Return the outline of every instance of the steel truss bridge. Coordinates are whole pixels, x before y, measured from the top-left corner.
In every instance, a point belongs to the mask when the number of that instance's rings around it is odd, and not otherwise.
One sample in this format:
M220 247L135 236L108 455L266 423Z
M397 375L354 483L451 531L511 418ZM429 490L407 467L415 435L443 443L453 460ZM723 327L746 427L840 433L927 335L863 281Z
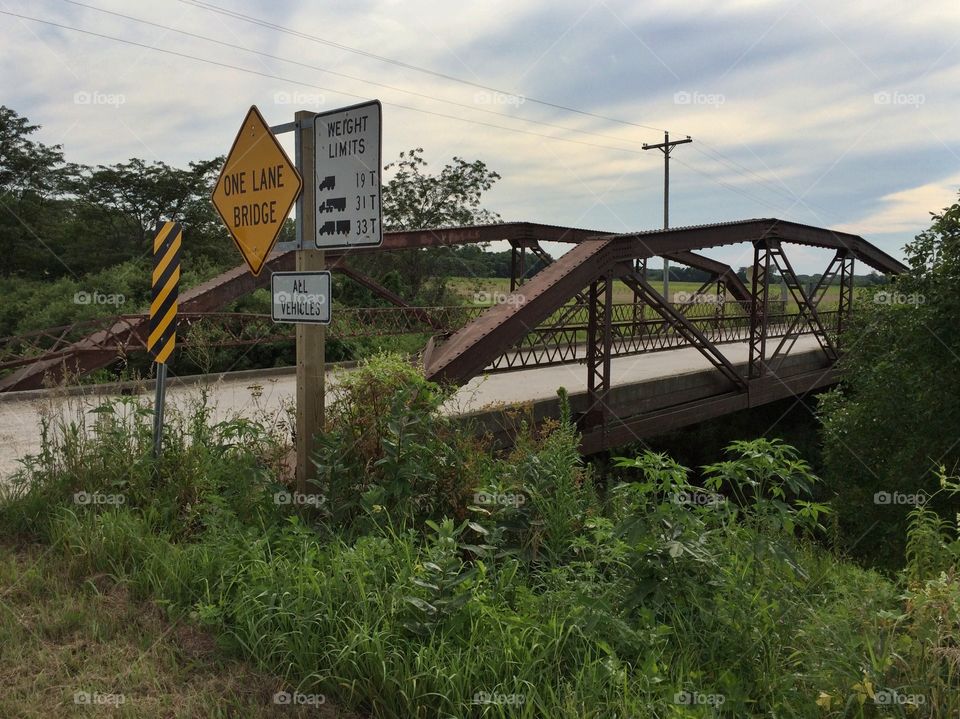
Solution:
M575 363L585 366L587 391L579 417L586 449L610 447L640 435L682 426L704 418L808 392L836 381L834 366L841 352L843 329L853 310L853 278L856 259L887 276L905 271L903 264L856 235L775 219L752 220L614 235L591 230L523 222L385 233L383 246L326 253L328 268L359 283L392 306L370 308L336 307L327 336L341 338L410 334L424 336L423 366L428 379L462 385L481 374ZM416 307L350 265L353 255L503 241L511 247L510 294L494 306ZM109 366L144 350L148 321L144 315L120 315L0 339L0 392L38 389ZM270 272L295 269L294 252L274 254L258 278L241 265L181 294L178 343L182 348L196 342L225 348L293 340L292 325L274 325L268 316L223 312L225 305L269 283ZM695 347L723 383L713 395L644 411L610 402L613 358L674 350ZM646 263L655 256L702 270L709 277L695 293L684 293L683 302L669 302L646 278ZM815 287L803 287L785 253L792 245L828 249L832 257ZM784 376L784 362L801 336L814 337L825 370ZM729 266L700 254L704 250L745 243L752 247L752 268L746 285ZM723 350L738 343L750 347L747 363L734 363ZM573 247L555 261L542 249L542 242L569 243ZM536 258L545 267L528 279L528 263Z

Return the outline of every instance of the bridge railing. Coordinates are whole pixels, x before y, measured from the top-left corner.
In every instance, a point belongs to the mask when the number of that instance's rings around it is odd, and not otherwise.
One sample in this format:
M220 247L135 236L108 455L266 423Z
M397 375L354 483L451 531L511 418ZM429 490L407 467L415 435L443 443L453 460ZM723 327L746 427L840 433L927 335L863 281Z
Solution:
M487 371L503 371L538 366L545 366L585 360L587 355L588 322L587 309L570 305L563 323L557 324L556 318L565 314L560 312L526 334L521 341L502 353L487 367ZM672 326L649 308L629 303L617 303L611 308L611 356L627 356L673 349L687 345L687 340L676 332ZM750 303L729 301L724 303L675 305L711 343L720 344L748 341L750 333ZM787 335L798 315L797 308L786 301L780 300L771 303L767 316L767 338L778 339ZM817 312L827 331L835 331L839 314L836 307L824 306ZM810 333L809 326L802 322L798 334Z
M0 338L0 376L42 360L57 360L90 352L115 351L118 358L133 353L146 351L144 330L148 326L145 315L129 314L96 318ZM329 336L338 339L408 335L431 335L438 332L453 332L481 315L486 306L385 307L339 307L332 314L332 324L328 327ZM179 313L178 346L185 348L195 345L222 348L294 341L294 324L274 324L269 315L254 313Z
M0 339L0 376L40 360L56 359L89 352L115 351L118 357L145 351L144 333L146 317L132 314L91 319ZM334 313L327 333L334 339L413 335L442 337L470 323L490 308L486 305L423 307L339 307ZM579 361L585 359L588 315L587 307L571 304L561 309L488 366L488 372ZM274 324L269 316L262 313L181 313L178 343L181 349L196 345L219 348L290 342L294 339L294 325ZM685 343L650 307L631 303L619 303L612 306L612 349L616 357L672 349ZM690 303L674 305L711 341L717 344L747 340L750 321L748 303L731 301L714 303ZM784 336L796 314L796 308L783 301L774 301L768 316L770 338ZM822 309L819 315L828 329L836 326L836 309ZM98 335L98 340L78 347L76 341Z

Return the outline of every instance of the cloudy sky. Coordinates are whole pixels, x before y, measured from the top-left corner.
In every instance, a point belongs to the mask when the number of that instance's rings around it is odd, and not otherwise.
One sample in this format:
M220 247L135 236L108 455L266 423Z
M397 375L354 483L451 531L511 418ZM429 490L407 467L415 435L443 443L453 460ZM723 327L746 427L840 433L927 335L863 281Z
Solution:
M736 0L616 2L498 1L446 3L392 0L333 3L167 0L137 1L0 0L0 10L58 24L0 16L0 101L42 125L41 141L62 144L69 160L100 165L138 157L180 165L226 152L248 107L256 103L270 123L286 123L297 109L330 109L375 97L384 102L384 160L419 145L436 170L454 155L481 159L504 177L488 196L488 206L507 220L525 220L619 232L659 227L662 222L662 154L641 149L641 143L692 135L694 143L676 148L671 165L671 225L772 216L859 233L898 257L905 242L929 224L929 213L953 203L960 185L960 4L954 0L853 2ZM823 269L819 255L808 251L793 258L800 271ZM736 266L747 263L745 251L730 249L709 253Z

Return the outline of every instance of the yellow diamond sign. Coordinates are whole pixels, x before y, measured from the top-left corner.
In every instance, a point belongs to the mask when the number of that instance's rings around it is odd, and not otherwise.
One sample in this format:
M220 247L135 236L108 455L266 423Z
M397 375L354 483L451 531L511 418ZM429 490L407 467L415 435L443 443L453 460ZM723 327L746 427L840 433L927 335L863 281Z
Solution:
M212 195L212 201L253 274L259 275L301 190L302 180L296 168L277 141L256 106L252 106L243 122L224 164Z

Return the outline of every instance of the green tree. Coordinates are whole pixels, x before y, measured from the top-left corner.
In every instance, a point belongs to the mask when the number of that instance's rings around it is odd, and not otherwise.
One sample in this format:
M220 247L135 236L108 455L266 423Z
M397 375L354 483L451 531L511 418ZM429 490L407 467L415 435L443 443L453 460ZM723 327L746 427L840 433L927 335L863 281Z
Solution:
M48 146L31 140L30 136L40 129L8 107L0 105L0 190L5 198L31 193L47 197L55 194L61 189L62 183L68 172L60 145Z
M385 171L394 170L393 178L383 187L383 208L384 230L404 230L472 225L499 221L499 215L482 207L482 197L501 177L480 160L469 162L456 156L435 175L427 171L428 162L422 158L423 148L400 152L399 160L386 166ZM449 273L443 271L443 266L453 253L447 248L432 248L389 253L389 257L380 254L369 255L359 262L372 276L381 277L392 270L398 272L405 287L404 296L429 304L443 302L445 293L443 277Z
M870 288L860 292L853 322L844 338L846 352L842 360L843 380L841 387L821 397L825 468L839 496L840 517L851 538L868 533L859 548L866 552L879 545L900 549L908 515L917 491L932 493L938 488L937 469L943 464L952 475L960 459L960 308L960 202L933 216L932 225L905 248L910 270L884 289Z
M74 169L65 163L60 145L47 146L30 138L40 128L6 106L0 106L0 252L5 260L0 265L0 275L32 274L41 277L52 274L63 274L68 271L54 249L68 215L68 208L61 198L61 194Z
M499 215L483 208L481 202L483 193L489 190L500 177L498 173L489 170L482 160L468 162L456 156L436 175L426 174L427 163L422 157L423 147L400 153L400 159L385 166L386 171L395 170L395 174L383 189L383 209L385 229L396 230L451 226L461 226L499 221Z
M152 235L157 224L165 219L176 219L184 225L184 256L196 258L202 256L213 259L217 265L235 261L231 243L208 200L223 158L189 163L188 169L174 168L160 161L149 163L133 157L129 162L83 169L75 178L72 185L76 206L77 231L85 233L94 230L99 240L101 260L109 264L149 254ZM81 241L78 246L89 244Z
M60 145L47 146L31 138L40 128L8 107L0 106L0 252L4 258L0 276L18 276L37 279L69 276L77 280L120 263L149 258L152 233L159 220L178 219L184 226L184 259L195 261L212 272L238 262L231 241L208 200L223 158L191 162L186 169L134 158L125 163L87 167L65 162Z

